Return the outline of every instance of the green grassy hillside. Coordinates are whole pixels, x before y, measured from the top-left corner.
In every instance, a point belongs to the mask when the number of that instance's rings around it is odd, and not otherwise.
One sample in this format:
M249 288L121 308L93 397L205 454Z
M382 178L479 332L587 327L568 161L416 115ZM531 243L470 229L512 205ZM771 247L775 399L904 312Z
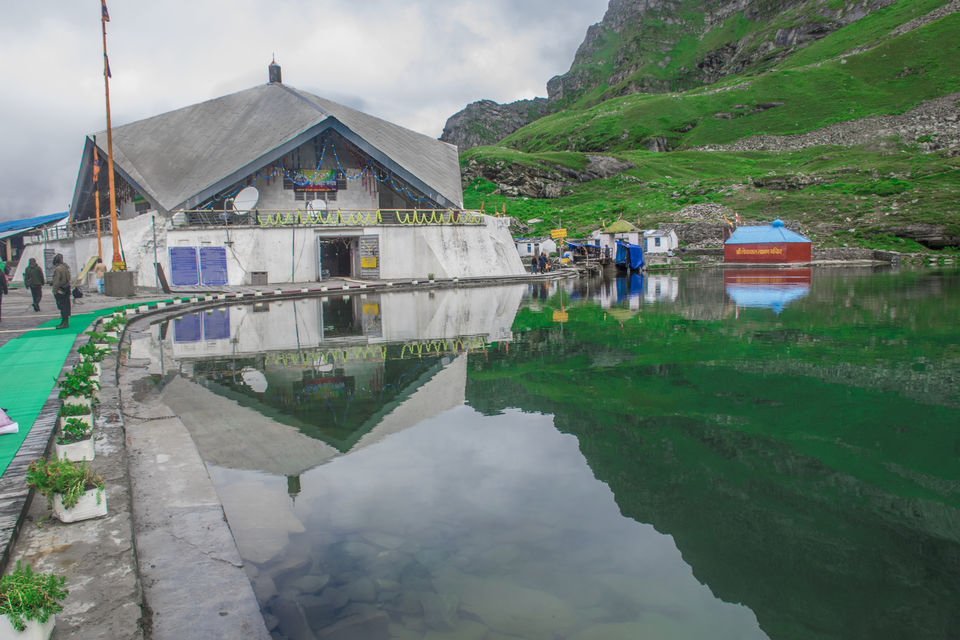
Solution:
M677 220L678 211L689 204L709 202L726 205L748 220L763 221L778 217L800 221L818 243L825 246L853 245L913 251L925 248L909 239L911 225L935 225L947 236L960 236L960 162L955 145L938 131L909 139L880 137L858 147L840 146L836 134L824 134L821 146L789 151L707 151L737 143L753 136L802 134L868 117L902 114L925 102L960 91L960 14L954 13L894 37L889 34L896 27L945 3L937 0L899 1L798 51L773 69L759 75L731 77L711 87L670 94L637 94L608 100L592 106L571 107L531 123L502 140L499 147L482 147L462 153L462 164L581 168L587 164L586 154L611 154L637 167L609 179L570 184L559 199L528 199L494 195L498 185L467 173L465 200L467 207L502 207L520 220L543 219L533 230L540 233L560 222L578 236L619 215L645 226ZM768 176L798 177L788 190L765 184ZM662 154L645 151L654 140L671 150Z

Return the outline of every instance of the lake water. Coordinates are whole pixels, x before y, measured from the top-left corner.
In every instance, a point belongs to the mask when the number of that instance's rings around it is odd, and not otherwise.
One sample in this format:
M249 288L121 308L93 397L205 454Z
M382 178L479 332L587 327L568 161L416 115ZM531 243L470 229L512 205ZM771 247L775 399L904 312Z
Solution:
M276 638L620 640L651 639L960 638L960 276L957 271L787 270L728 269L589 280L277 302L190 315L155 329L153 359L169 377L168 403L194 399L181 413L207 463L267 621Z

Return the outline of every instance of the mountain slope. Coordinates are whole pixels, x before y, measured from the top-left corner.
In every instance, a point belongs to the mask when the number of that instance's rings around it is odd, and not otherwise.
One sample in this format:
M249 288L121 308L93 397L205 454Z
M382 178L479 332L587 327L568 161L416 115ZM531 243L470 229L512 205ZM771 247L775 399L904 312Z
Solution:
M545 228L561 220L576 233L588 232L606 219L622 216L646 226L683 220L682 207L712 202L754 220L791 217L823 246L853 244L913 251L960 244L960 213L955 203L960 183L960 77L956 72L960 55L960 1L902 0L876 9L785 55L785 47L750 64L766 66L762 71L728 76L711 85L673 93L635 93L597 102L600 97L620 91L639 71L630 71L615 86L605 82L574 96L565 91L566 105L547 115L501 139L497 148L476 148L461 154L468 205L507 206L508 214L541 218ZM751 34L779 33L815 7L845 9L846 19L857 15L852 4L839 2L738 2L739 10L722 19L721 23L785 6L786 19L776 18ZM613 156L628 169L615 176L570 173L569 168L597 162L598 156ZM608 18L616 5L638 4L612 0ZM739 40L738 50L747 51L746 39ZM583 54L586 42L577 59L596 60ZM684 3L648 3L678 6Z

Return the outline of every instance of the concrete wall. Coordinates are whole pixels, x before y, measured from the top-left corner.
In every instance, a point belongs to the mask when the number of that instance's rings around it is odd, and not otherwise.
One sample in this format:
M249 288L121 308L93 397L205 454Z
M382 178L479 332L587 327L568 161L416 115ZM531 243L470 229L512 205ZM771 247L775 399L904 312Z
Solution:
M156 220L156 257L170 280L169 248L179 246L222 246L227 248L228 285L251 285L251 272L267 272L269 284L318 281L317 242L319 237L378 235L380 246L380 279L425 278L432 273L438 278L522 275L525 271L507 226L507 219L484 216L484 225L444 226L386 226L343 228L303 227L240 227L172 228L164 217L157 215ZM145 214L133 219L118 222L128 271L136 271L135 283L139 287L155 287L153 214ZM88 258L97 255L96 237L48 243L49 247L63 254L75 278ZM43 244L27 245L14 278L22 280L22 272L31 256L43 264ZM104 262L111 263L113 251L111 237L103 238Z

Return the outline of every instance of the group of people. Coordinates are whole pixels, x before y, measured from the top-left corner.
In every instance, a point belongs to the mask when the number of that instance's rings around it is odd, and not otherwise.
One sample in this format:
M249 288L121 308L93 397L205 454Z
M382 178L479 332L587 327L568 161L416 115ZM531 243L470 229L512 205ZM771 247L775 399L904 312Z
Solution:
M55 329L68 328L71 311L71 302L72 292L70 267L64 262L62 254L56 254L52 261L54 267L51 284L51 289L61 316L61 321ZM42 288L45 282L45 277L43 271L35 258L30 258L27 266L24 270L24 284L30 290L32 299L32 306L36 313L40 311L39 304L42 298ZM104 279L107 268L99 258L93 269L99 292L104 294ZM2 310L2 296L9 292L6 265L0 262L0 310Z
M546 273L549 269L549 264L546 252L541 252L539 256L534 255L531 264L531 273L535 274L538 273Z

